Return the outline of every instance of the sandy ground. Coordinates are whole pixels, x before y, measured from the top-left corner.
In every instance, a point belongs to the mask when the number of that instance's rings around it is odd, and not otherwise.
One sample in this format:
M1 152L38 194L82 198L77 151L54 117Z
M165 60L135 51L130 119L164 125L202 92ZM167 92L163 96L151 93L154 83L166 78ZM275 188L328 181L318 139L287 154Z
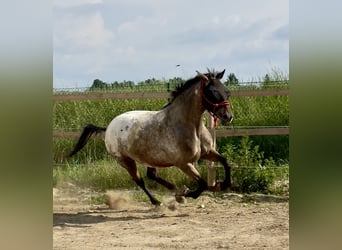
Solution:
M213 195L213 193L203 193L197 200L189 199L183 204L176 203L171 195L163 198L163 206L157 208L146 202L139 202L135 200L129 191L108 191L108 205L94 205L94 200L100 194L87 190L78 188L70 184L61 188L53 189L54 200L53 209L53 249L194 249L289 249L288 198L258 195L243 195L227 193Z

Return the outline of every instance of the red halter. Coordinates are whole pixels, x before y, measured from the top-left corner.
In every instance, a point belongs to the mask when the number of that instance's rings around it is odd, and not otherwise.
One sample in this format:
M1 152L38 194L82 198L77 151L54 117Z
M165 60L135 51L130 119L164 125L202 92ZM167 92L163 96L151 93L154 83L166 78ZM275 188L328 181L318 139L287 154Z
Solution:
M203 79L201 77L201 96L207 103L213 107L212 111L207 110L210 115L214 118L214 125L216 129L218 125L217 121L217 117L214 113L215 109L216 109L221 106L229 106L230 104L228 100L225 100L219 103L214 103L209 100L204 94L204 85L205 83ZM201 105L204 109L205 108L203 104L202 98L201 100Z

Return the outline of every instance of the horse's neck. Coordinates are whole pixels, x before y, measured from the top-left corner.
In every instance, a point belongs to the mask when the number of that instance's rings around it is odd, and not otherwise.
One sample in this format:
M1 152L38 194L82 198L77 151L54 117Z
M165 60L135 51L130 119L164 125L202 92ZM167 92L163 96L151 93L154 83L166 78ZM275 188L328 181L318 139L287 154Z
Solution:
M195 128L197 130L201 129L202 123L202 117L204 110L201 104L200 87L198 83L188 89L174 100L174 101L168 108L169 116L174 122L188 125Z

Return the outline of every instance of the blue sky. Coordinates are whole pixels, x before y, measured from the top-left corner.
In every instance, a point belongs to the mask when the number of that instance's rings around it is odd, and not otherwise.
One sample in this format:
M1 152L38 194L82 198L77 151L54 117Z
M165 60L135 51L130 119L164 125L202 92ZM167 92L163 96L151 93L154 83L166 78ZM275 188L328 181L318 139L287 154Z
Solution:
M238 1L224 0L214 0L208 1L194 0L53 0L53 6L54 24L53 35L54 48L53 53L54 73L53 78L53 88L89 87L96 78L109 82L128 80L139 82L153 77L158 79L180 77L186 79L196 75L195 70L204 71L208 68L214 68L218 70L226 69L226 73L234 73L241 80L247 81L261 77L275 68L285 73L289 70L289 5L288 0L242 0Z

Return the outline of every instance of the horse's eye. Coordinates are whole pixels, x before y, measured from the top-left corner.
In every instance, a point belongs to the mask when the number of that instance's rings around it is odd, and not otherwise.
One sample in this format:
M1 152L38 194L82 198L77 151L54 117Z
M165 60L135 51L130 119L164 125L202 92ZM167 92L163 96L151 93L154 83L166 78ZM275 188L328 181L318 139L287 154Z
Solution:
M217 100L221 99L221 95L219 91L215 89L214 88L211 92L211 95Z

